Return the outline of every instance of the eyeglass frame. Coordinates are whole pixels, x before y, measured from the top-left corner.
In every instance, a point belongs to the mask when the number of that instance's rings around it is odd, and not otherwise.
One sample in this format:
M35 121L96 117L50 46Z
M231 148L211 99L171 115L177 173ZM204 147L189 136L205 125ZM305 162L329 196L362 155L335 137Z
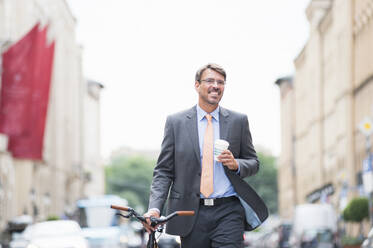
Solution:
M217 86L225 86L226 82L227 81L221 80L217 79L219 80L217 80L213 78L209 78L205 79L199 80L200 84L202 81L204 82L208 85L211 86L215 84L216 81Z

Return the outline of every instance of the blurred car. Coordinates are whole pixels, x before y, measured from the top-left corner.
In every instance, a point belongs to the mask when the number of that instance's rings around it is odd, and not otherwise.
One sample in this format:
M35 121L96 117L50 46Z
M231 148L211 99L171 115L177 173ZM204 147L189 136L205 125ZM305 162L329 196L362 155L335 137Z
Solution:
M296 248L300 248L303 242L306 247L310 243L303 240L308 239L308 236L312 235L311 233L318 230L330 230L326 232L331 232L332 239L335 244L334 237L337 232L337 220L336 213L333 207L329 204L301 204L296 206L293 221L293 225L289 239L289 243L290 247ZM322 246L323 245L330 246L325 244L328 242L323 242ZM311 234L307 234L308 231Z
M101 195L99 196L94 196L78 200L76 204L77 208L75 213L75 217L82 228L84 237L88 240L89 246L91 248L128 248L130 240L132 242L137 241L130 238L126 232L128 232L127 227L121 224L122 221L118 215L117 216L118 211L110 208L110 205L126 206L128 202L124 199L114 195Z
M55 221L50 221L42 222L31 225L29 225L21 235L17 239L10 242L10 247L13 248L88 248L88 244L83 235L80 227L78 223L74 221L70 220L57 220Z
M373 227L369 232L367 237L363 242L361 246L361 248L373 248Z
M319 229L312 229L306 230L302 233L300 246L302 247L300 248L333 248L334 246L334 240L333 233L330 229L326 228L321 228Z
M140 248L142 242L140 234L135 232L129 224L126 223L119 226L108 227L100 228L99 227L95 228L83 228L83 232L84 236L88 241L90 248L134 248Z
M25 229L28 225L32 224L33 220L32 216L26 215L22 215L20 216L14 217L14 218L9 221L8 221L7 225L5 229L1 234L0 232L0 241L1 247L5 248L9 248L9 246L10 242L20 236L20 235Z

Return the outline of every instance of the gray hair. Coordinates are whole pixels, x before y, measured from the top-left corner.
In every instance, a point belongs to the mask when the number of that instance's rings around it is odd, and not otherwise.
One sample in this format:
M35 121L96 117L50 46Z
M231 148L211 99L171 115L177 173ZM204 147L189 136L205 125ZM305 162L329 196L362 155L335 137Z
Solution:
M224 80L226 80L226 73L224 69L220 66L216 64L212 63L210 63L202 67L196 72L195 79L196 81L200 82L201 78L201 77L203 73L206 69L210 69L220 74L224 77Z

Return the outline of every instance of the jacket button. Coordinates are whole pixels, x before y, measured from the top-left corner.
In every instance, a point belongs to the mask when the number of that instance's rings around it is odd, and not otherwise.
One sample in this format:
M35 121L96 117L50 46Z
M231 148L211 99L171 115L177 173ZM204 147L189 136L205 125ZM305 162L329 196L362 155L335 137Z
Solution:
M199 197L200 197L200 193L196 193L196 196Z
M198 176L201 176L201 173L199 171Z

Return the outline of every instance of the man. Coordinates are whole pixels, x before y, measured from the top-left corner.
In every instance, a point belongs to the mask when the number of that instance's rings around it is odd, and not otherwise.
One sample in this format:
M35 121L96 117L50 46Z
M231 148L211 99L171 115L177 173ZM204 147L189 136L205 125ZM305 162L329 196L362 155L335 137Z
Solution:
M220 107L219 103L224 93L226 78L226 73L223 68L215 64L208 64L197 71L195 79L195 89L199 96L197 105L185 111L169 116L166 121L164 137L159 157L154 171L149 203L149 209L145 216L153 216L158 218L168 197L168 213L183 210L195 210L195 216L182 216L172 219L166 226L166 233L181 236L182 247L198 248L221 247L227 248L242 247L243 235L244 230L252 230L261 224L268 216L267 208L259 196L241 178L256 174L259 168L259 163L253 146L248 124L247 116ZM220 154L217 161L213 159L213 144L216 139L222 139L229 142L229 148Z

